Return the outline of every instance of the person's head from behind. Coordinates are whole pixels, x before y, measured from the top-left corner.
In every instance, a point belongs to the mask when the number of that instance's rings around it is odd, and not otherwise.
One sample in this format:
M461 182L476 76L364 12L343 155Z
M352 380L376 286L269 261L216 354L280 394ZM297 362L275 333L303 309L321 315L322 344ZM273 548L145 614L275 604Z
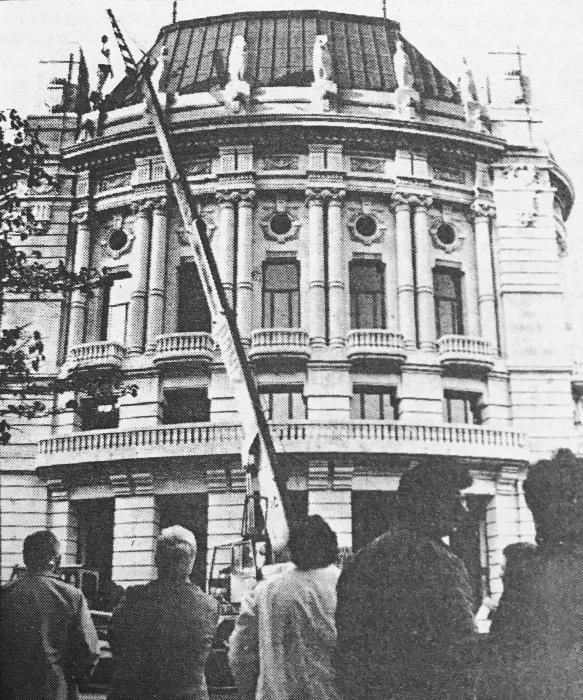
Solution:
M551 460L541 460L529 468L527 477L524 483L524 491L527 504L532 513L536 528L537 541L541 544L556 544L562 542L576 542L583 543L583 460L579 459L568 449L559 449Z
M42 530L31 534L26 537L23 544L23 555L24 563L28 571L35 572L53 570L59 565L60 559L60 543L56 536L49 530Z
M451 534L467 514L461 491L472 485L472 478L468 469L456 466L439 457L426 457L402 475L397 492L400 516L433 537L441 538Z
M197 546L194 534L185 528L177 525L163 529L158 539L155 558L159 579L182 580L188 580L196 558Z
M298 569L306 570L326 567L336 561L338 554L338 546L337 537L335 533L320 515L313 515L292 527L288 545L292 561Z
M517 542L506 546L503 550L504 561L502 575L505 588L510 586L519 587L525 584L530 576L537 554L537 548L535 544L524 542Z

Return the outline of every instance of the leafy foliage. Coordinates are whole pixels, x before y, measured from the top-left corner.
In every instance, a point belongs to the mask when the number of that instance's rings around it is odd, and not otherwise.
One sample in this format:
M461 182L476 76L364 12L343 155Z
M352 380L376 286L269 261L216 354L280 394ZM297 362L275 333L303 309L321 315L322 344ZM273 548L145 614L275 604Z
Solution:
M108 286L112 283L106 274L92 268L84 268L77 272L68 269L62 260L50 265L44 264L35 254L29 254L19 246L31 236L44 234L44 225L37 221L26 198L18 197L19 190L34 191L50 190L59 184L44 168L49 155L47 147L40 138L38 129L34 129L13 110L0 110L0 325L3 319L3 302L6 293L25 294L32 300L39 300L46 294L59 294L79 290L90 296L95 288ZM27 332L28 324L14 328L1 328L0 341L0 393L14 396L15 400L0 408L0 416L11 414L21 417L32 418L48 413L46 405L40 400L30 400L33 395L46 395L55 391L86 390L78 386L70 387L62 380L48 380L39 377L45 357L44 344L39 331ZM103 391L119 395L127 391L117 379L119 386L115 387L110 378L104 377ZM0 422L0 444L7 444L11 436L9 423L3 418ZM88 389L90 396L95 390L93 378Z

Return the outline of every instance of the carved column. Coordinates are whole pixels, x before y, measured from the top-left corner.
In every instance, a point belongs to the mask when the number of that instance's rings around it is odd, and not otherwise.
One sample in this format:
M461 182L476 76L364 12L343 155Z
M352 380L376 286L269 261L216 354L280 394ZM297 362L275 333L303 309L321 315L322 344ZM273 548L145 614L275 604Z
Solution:
M392 199L392 204L395 212L397 248L397 279L399 318L399 327L407 348L416 348L414 289L411 225L409 200L407 196L401 193L394 193Z
M163 333L165 303L167 243L167 201L165 197L154 202L152 218L152 234L150 271L148 295L147 335L147 351L154 351L156 337Z
M90 245L91 241L88 212L79 212L73 215L73 220L77 226L76 249L75 248L74 269L75 273L79 273L82 268L88 268L90 263ZM69 348L83 343L84 337L87 303L86 296L81 290L76 290L72 292L71 300L69 334Z
M416 293L418 317L419 346L421 350L432 351L435 347L435 320L431 247L428 219L428 208L432 202L431 197L414 197L415 208L414 213L414 224L416 248L416 261L417 283Z
M309 307L310 311L309 320L310 343L314 346L324 346L326 339L326 322L324 252L324 225L323 204L324 192L311 190L306 190L309 224Z
M343 189L332 192L328 207L328 263L329 285L330 345L340 347L345 345L347 310L346 305L345 282L345 259L344 252L345 248L344 233L342 222L342 201L346 193Z
M131 273L134 278L134 287L130 298L128 314L128 337L127 344L128 354L140 354L144 349L144 343L146 324L146 304L148 284L148 268L150 244L150 211L153 204L149 201L136 204L135 211L134 229L135 237L135 263Z
M475 200L471 207L474 217L475 244L478 285L478 299L481 337L490 343L493 350L497 350L498 345L492 260L490 238L490 218L494 216L495 212L494 206L488 202Z
M237 321L242 340L245 345L250 345L252 327L253 285L252 275L253 269L253 200L255 196L254 191L242 193L239 205L237 267Z
M218 257L217 261L220 275L225 293L230 304L233 305L234 277L235 213L235 206L238 196L234 191L230 193L218 193L217 198L219 205L219 246L217 250Z

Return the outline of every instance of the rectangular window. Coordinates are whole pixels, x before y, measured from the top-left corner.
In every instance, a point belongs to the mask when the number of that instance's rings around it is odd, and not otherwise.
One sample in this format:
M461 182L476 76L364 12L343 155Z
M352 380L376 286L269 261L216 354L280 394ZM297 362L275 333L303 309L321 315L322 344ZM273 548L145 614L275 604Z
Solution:
M179 389L177 390L168 390L164 392L164 399L162 421L165 424L178 424L183 423L206 422L210 420L210 402L209 402L206 389Z
M131 280L129 273L120 273L114 275L111 286L105 287L103 291L101 315L100 340L116 341L125 346L127 335L127 321Z
M80 409L79 413L81 420L81 430L87 431L94 430L104 430L119 428L119 408L114 404L109 404L99 403L93 399L80 399Z
M451 423L482 424L480 405L480 396L477 394L460 392L446 391L444 394L444 400L443 407L444 413L443 417L445 422Z
M298 328L300 324L300 310L299 265L297 261L285 260L269 260L264 263L263 276L263 328Z
M350 262L349 273L351 324L351 328L385 328L384 264L379 261L373 260L354 260Z
M463 320L462 293L462 280L463 274L459 269L443 267L436 267L433 272L434 276L434 293L437 337L449 334L464 335Z
M271 387L260 388L260 396L265 413L268 420L276 421L284 421L292 419L305 419L307 416L307 407L302 387L279 387L275 388Z
M391 387L354 387L351 405L351 419L357 419L380 420L398 420L398 402L395 389Z
M176 332L211 332L211 320L207 302L203 290L198 271L194 262L184 260L178 268L178 312Z

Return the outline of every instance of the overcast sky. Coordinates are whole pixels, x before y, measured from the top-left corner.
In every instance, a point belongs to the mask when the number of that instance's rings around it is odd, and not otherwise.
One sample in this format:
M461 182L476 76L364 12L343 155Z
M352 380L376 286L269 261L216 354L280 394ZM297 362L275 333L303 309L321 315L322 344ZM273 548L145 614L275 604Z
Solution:
M387 0L387 17L401 21L403 34L450 78L456 81L462 56L466 56L478 74L487 72L489 51L514 50L518 46L525 55L524 66L532 81L534 103L545 123L546 136L559 163L571 177L582 202L577 201L568 226L573 250L574 238L582 238L583 217L583 45L581 30L583 3L578 0ZM0 107L16 107L25 114L32 108L37 87L39 59L65 59L79 45L83 47L93 80L102 34L111 32L104 9L111 6L128 38L145 50L153 43L160 26L171 22L172 0L0 0ZM343 0L217 0L211 3L194 0L178 0L178 19L253 9L300 9L315 8L375 15L382 15L381 0L362 0L357 4ZM114 68L120 68L117 52L112 45Z

